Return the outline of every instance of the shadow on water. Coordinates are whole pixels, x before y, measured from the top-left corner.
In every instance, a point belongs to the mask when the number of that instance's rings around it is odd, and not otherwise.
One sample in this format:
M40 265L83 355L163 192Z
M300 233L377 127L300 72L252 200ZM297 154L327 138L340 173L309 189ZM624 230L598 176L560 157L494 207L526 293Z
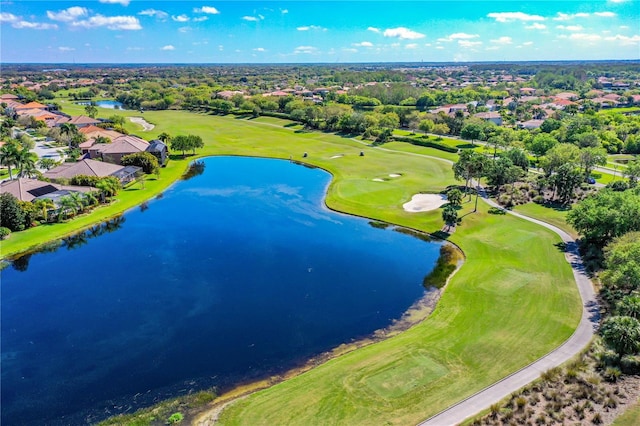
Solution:
M98 237L105 234L113 232L121 228L125 221L125 217L121 215L85 230L62 239L54 241L38 247L37 249L26 253L14 258L10 259L11 265L16 271L23 272L27 270L32 255L36 253L49 253L54 252L63 247L68 250L72 250L78 248L87 244L90 239Z
M181 178L181 179L186 181L195 177L203 174L205 169L205 162L203 161L195 161L190 164L188 169Z

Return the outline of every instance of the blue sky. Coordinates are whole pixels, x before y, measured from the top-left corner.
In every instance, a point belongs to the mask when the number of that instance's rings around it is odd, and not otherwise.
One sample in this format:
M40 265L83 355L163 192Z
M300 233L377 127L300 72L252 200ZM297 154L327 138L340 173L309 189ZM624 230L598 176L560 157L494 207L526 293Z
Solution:
M428 62L477 61L640 59L640 0L560 1L533 0L525 1L479 1L440 0L407 2L403 1L365 1L343 2L317 1L255 1L149 1L127 0L73 1L0 1L1 62L152 63L274 63L423 61Z

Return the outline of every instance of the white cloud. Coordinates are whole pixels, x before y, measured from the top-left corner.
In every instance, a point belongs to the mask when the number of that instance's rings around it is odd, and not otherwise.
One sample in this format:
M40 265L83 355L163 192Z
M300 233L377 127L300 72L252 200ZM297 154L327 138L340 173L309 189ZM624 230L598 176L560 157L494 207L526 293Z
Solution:
M592 42L601 40L603 38L599 35L595 34L577 33L573 33L568 37L573 40L584 41L588 41Z
M288 12L289 14L289 9L280 9L280 13L283 13L281 14L286 15Z
M436 46L436 49L440 50L444 50L446 48L443 46Z
M356 43L351 44L356 47L373 47L373 43L366 41L362 41L364 42Z
M257 47L259 48L254 48L253 51L260 52L264 52L267 50L261 47Z
M618 28L621 29L629 29L629 26L625 25L622 25Z
M20 19L17 16L10 13L5 12L1 12L0 15L0 22L16 22Z
M99 0L100 3L113 4L120 4L123 6L128 6L130 2L130 0Z
M610 41L619 41L621 45L625 46L636 45L640 43L640 35L635 35L630 37L628 36L617 34L619 35L613 36L605 37L605 40Z
M378 28L374 27L368 27L367 30L370 31L377 33L379 33L382 31Z
M257 17L251 16L244 16L240 19L247 21L253 22L257 22L264 19L264 16L262 15L258 15Z
M171 51L175 50L175 47L172 45L166 45L162 47L161 50L166 51Z
M603 12L595 12L594 15L601 17L613 17L617 16L615 13L607 11Z
M501 48L498 46L491 46L484 49L487 51L493 51L498 50Z
M57 12L47 11L46 13L48 18L55 21L67 22L71 22L88 14L88 10L83 7L76 6Z
M187 15L183 14L178 16L173 16L172 14L172 20L176 21L177 22L188 22L190 19Z
M141 51L145 49L141 47L140 47L127 47L126 50L129 51Z
M412 43L405 45L405 48L408 49L414 49L418 48L418 44L416 43Z
M506 36L502 36L497 39L493 39L489 41L494 44L504 45L508 45L513 43L513 41L511 37Z
M146 9L138 13L138 15L148 16L163 20L168 18L169 17L168 13L165 12L160 10L150 9Z
M326 31L327 29L321 26L313 25L309 25L307 26L302 26L295 28L299 31L308 31L312 30L317 31Z
M627 1L631 1L629 0L608 0L609 2L616 3L623 3Z
M195 8L192 10L196 13L215 14L220 14L220 13L215 7L209 6L204 6L200 8Z
M201 22L205 21L209 19L207 16L203 16L199 17L193 18L193 22Z
M382 34L386 37L396 37L405 40L412 40L424 38L425 36L424 34L416 32L404 27L399 27L395 28L386 29Z
M57 48L59 49L57 50L64 52L75 51L76 49L72 47L61 46Z
M312 54L317 52L317 48L312 46L299 46L294 49L294 54Z
M90 28L105 27L111 30L141 30L142 28L138 19L132 16L116 16L108 17L101 15L95 15L86 20L76 21L70 23L71 26L76 27Z
M192 28L188 26L184 26L186 27L182 27L177 30L182 33L186 33L192 30Z
M535 22L530 25L526 26L525 25L525 29L537 30L541 30L546 29L546 25L538 23L539 22Z
M494 18L498 22L504 23L508 22L517 21L543 21L546 19L543 16L527 14L522 12L494 12L487 15L490 18Z
M522 45L525 46L530 46L534 44L532 41L526 41L528 42L523 42Z
M482 45L482 42L480 41L462 40L458 40L458 43L461 47L466 48L470 48Z
M41 23L35 22L31 22L20 20L12 23L12 27L18 29L28 29L43 30L58 29L58 26L55 24Z
M558 21L566 21L571 20L575 18L586 18L590 16L588 13L584 13L568 14L560 12L558 12L556 16L556 17L553 18L553 20Z
M444 38L439 38L438 41L445 42L450 42L456 40L461 40L477 38L480 36L478 34L456 33L454 33Z
M578 25L571 25L567 26L561 25L559 25L555 27L562 30L573 31L582 31L584 28L582 26Z
M353 48L343 48L342 51L348 53L357 53L358 51L357 49Z

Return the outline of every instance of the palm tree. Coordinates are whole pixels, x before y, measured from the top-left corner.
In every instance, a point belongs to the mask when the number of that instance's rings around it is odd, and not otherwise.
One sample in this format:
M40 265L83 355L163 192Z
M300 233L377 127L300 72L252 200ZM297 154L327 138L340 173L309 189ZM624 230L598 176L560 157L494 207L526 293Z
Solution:
M75 212L83 212L85 206L83 197L81 193L76 191L73 191L69 193L68 197L74 202L75 206Z
M162 132L158 137L158 139L167 145L168 145L172 138L168 133L164 132Z
M12 140L3 145L0 149L0 163L8 167L9 177L12 181L13 178L11 166L17 166L18 164L19 151L16 143Z
M46 222L48 221L48 214L49 210L53 210L55 207L55 205L51 199L45 198L43 199L38 199L34 201L34 205L41 210L41 215L42 219Z
M635 353L640 347L640 322L635 318L627 316L614 316L606 319L601 328L601 332L603 339L607 345L614 349L619 355L631 354Z
M98 202L98 198L96 197L96 193L92 191L93 192L88 192L83 194L83 198L82 201L84 205L84 206L89 207L97 204Z
M62 196L59 200L59 205L60 209L58 215L58 220L66 219L69 212L75 215L77 206L75 201L69 196Z
M71 139L72 141L74 135L78 133L78 129L77 128L74 124L68 123L63 123L60 127L60 134L61 136L66 135L69 145L70 150L71 148Z
M16 158L16 165L19 169L18 176L22 177L26 176L29 177L37 175L36 163L38 158L37 155L31 152L28 149L24 148L18 151L18 154Z
M443 210L442 213L442 217L444 221L447 226L447 231L450 230L451 226L454 226L457 222L458 218L458 214L456 209L452 204L448 204Z
M96 144L106 144L111 143L111 141L108 137L102 136L97 136L94 140Z

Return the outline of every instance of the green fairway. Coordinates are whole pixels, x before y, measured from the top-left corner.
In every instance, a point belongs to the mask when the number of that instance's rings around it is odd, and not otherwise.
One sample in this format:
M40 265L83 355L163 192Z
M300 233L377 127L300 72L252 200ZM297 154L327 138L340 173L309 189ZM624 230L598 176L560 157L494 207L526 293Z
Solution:
M566 221L567 214L570 210L570 208L563 209L558 207L556 208L535 203L531 202L526 204L514 206L513 211L517 212L553 225L563 230L576 239L578 234Z
M416 423L542 356L570 336L580 319L581 305L570 267L556 245L561 240L554 234L538 226L509 215L492 215L482 202L477 213L472 213L473 201L465 200L459 214L464 220L450 239L466 253L466 262L453 278L431 316L420 324L387 340L358 349L291 379L259 392L230 406L222 415L222 424L319 424L405 424ZM148 111L142 116L157 127L148 133L132 123L126 125L142 138L152 139L162 132L200 135L206 144L197 155L232 155L274 157L303 161L321 167L333 174L326 201L329 208L433 233L442 229L441 209L425 213L406 213L401 206L418 192L438 192L455 182L450 163L415 154L424 154L453 159L449 153L400 143L385 144L379 150L351 138L325 133L304 131L296 124L270 118L253 119L215 116L178 111ZM182 173L190 160L172 159L159 180L150 179L143 190L138 183L124 192L117 202L67 224L39 227L14 235L2 244L3 256L87 225L100 218L134 206L159 192ZM123 116L141 116L137 111L118 111ZM114 111L100 109L101 116L112 115Z

